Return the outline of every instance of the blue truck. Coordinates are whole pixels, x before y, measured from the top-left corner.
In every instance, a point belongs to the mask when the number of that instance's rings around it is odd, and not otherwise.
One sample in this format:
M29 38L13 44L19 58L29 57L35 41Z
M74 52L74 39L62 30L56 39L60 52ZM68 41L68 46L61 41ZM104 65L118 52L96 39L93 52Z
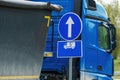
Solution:
M82 21L83 27L82 34L76 39L78 40L82 40L83 42L83 56L80 58L75 58L71 61L73 62L72 67L72 72L73 70L72 76L72 80L112 80L112 78L114 71L114 63L112 53L116 46L116 30L113 24L111 23L109 18L105 9L99 2L92 0L30 0L33 1L44 1L53 3L61 5L63 8L63 9L60 13L54 12L52 12L51 20L51 24L49 30L47 39L46 44L46 48L45 50L43 64L42 69L42 73L40 79L43 80L69 80L69 59L67 58L57 58L57 42L59 41L63 41L63 39L59 36L58 29L58 24L60 19L64 14L69 12L73 12L79 15Z

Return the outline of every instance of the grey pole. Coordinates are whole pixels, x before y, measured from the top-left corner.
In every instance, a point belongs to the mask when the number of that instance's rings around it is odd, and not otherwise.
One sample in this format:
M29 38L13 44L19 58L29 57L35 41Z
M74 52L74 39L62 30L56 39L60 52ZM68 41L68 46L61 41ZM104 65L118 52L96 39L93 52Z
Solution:
M69 80L72 80L72 58L69 58Z

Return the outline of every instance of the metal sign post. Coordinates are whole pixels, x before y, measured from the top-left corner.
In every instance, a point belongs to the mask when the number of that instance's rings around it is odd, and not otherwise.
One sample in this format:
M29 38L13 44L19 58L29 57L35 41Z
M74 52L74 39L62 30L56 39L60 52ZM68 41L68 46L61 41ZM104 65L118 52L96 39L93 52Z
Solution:
M72 58L69 58L69 80L72 80Z
M57 46L57 57L60 58L69 58L69 80L72 80L72 58L75 57L73 58L78 57L82 57L82 41L80 40L74 40L79 37L82 31L82 22L79 16L76 14L72 12L67 12L69 13L64 14L61 18L59 22L58 31L62 39L63 37L63 39L67 41L58 41Z

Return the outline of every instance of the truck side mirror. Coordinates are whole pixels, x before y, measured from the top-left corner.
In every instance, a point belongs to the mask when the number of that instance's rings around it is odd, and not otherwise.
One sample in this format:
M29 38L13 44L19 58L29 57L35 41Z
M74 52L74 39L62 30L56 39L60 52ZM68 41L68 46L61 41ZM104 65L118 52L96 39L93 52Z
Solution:
M117 44L116 37L116 29L114 25L112 24L110 24L111 37L112 49L113 51L116 47L116 42Z
M97 9L96 6L96 2L93 0L88 0L88 9L92 10L96 10Z

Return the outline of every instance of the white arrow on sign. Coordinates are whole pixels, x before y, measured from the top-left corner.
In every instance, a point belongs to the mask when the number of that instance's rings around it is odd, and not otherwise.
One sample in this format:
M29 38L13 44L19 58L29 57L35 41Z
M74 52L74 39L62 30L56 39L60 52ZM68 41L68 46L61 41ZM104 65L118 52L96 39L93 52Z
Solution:
M68 26L68 37L71 38L72 36L72 24L74 24L74 22L71 17L69 17L66 23Z

